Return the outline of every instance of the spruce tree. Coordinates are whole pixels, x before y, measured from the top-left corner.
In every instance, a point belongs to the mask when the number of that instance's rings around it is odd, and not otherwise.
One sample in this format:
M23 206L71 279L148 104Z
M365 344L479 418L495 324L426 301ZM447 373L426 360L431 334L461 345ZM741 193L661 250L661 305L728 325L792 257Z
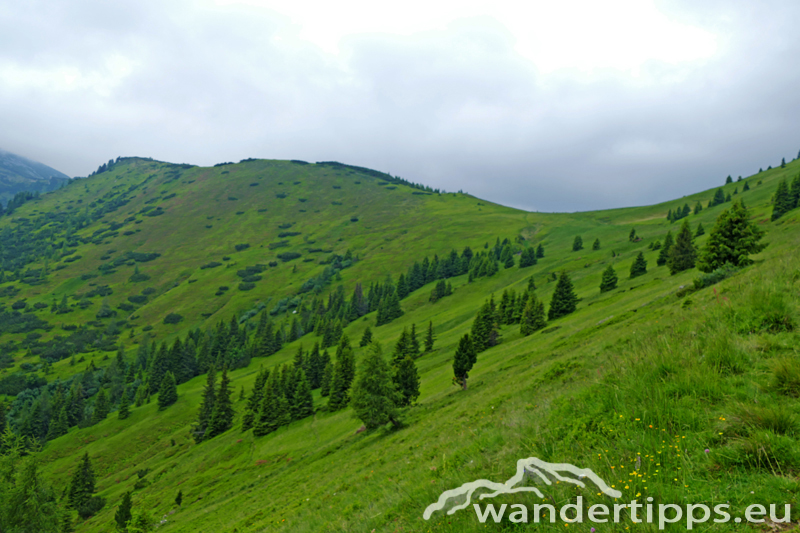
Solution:
M355 363L353 351L349 343L349 340L345 334L342 338L337 348L336 359L330 391L329 405L329 409L333 411L345 408L349 401L349 392L355 373Z
M631 266L630 273L630 279L646 274L647 272L647 262L644 257L643 252L639 252Z
M359 345L360 347L364 347L368 345L372 340L372 332L369 326L365 329L360 341Z
M531 266L536 265L538 261L537 262L536 250L532 247L528 247L523 249L521 253L519 265L520 268L525 268Z
M127 390L123 389L121 396L120 401L118 412L118 419L123 420L130 416L130 402L128 396Z
M210 439L231 429L234 416L234 412L231 399L230 380L227 374L227 367L223 367L219 388L216 393L214 407L208 427L207 435Z
M800 175L797 175L792 182L790 192L790 201L791 209L795 208L800 207Z
M294 420L300 420L309 416L313 415L314 411L313 406L313 397L311 389L306 378L305 373L302 369L298 369L298 375L293 396L293 402L291 408Z
M600 287L600 293L611 291L617 287L618 279L616 272L612 265L610 265L603 271Z
M759 253L767 246L759 242L764 235L764 231L749 220L749 216L741 201L737 201L730 208L723 211L717 219L714 227L710 232L704 249L700 252L696 267L703 272L711 272L726 264L738 267L749 265L753 262L748 255Z
M600 247L600 242L599 238L596 238L592 246L592 250L599 250L601 246Z
M703 226L702 223L699 223L696 231L694 235L695 237L699 237L705 234L705 231Z
M278 411L279 407L278 396L278 371L273 371L266 383L263 396L262 402L258 413L258 417L255 423L253 432L254 436L264 436L278 429L279 425L279 415Z
M771 218L772 222L778 219L793 208L793 199L787 184L786 180L782 180L779 184L776 190L773 201L773 208Z
M684 220L681 228L677 235L675 244L671 247L667 265L672 275L689 269L694 268L697 254L693 242L692 234L688 220Z
M164 376L164 377L159 388L158 402L159 410L163 410L176 402L178 398L176 381L172 372L168 371Z
M583 249L583 242L581 236L576 236L574 239L572 249L574 251L578 251Z
M469 374L477 360L477 353L474 348L469 334L465 334L460 340L457 348L455 354L453 366L454 376L454 382L460 385L463 391L467 389L467 381Z
M496 346L499 342L499 334L493 300L491 297L490 300L486 301L479 310L473 322L471 330L471 341L476 353L480 353L491 347Z
M544 252L544 248L542 244L541 243L537 246L536 253L536 257L538 258L542 258L545 256Z
M425 353L432 352L435 340L433 326L430 320L425 340Z
M721 204L725 202L725 196L723 188L718 188L715 192L713 199L709 203L709 207L713 207Z
M213 365L208 369L206 384L204 388L197 421L193 427L192 431L195 442L199 443L205 440L208 427L214 408L216 400L216 374Z
M176 496L175 500L175 504L179 507L182 505L183 497L182 490L179 490Z
M419 358L421 348L416 332L416 327L415 323L412 323L411 328L409 335L409 351L408 355L413 359Z
M674 243L674 239L671 231L668 231L661 249L657 258L657 266L661 266L666 265L667 261L669 257L669 252Z
M47 432L46 440L49 441L59 437L67 433L69 429L67 410L67 405L62 405L57 414L54 412L54 417L51 421ZM0 403L0 435L2 435L2 431L4 431L2 422L4 416L2 403ZM2 446L0 443L0 452L2 452Z
M632 242L636 240L636 233L635 228L632 228L629 234L629 241Z
M372 342L369 346L353 385L351 404L354 410L355 416L360 419L368 430L376 429L390 422L395 426L400 425L397 419L398 413L398 407L402 400L393 380L392 369L383 357L380 345L376 342Z
M417 368L414 361L411 357L407 356L396 362L395 361L394 375L393 377L397 390L400 394L400 400L397 406L407 406L412 404L420 396L420 380Z
M95 400L94 410L92 418L92 423L95 424L107 418L110 409L108 397L104 389L100 389Z
M88 453L85 453L73 473L67 489L67 501L70 508L77 510L83 507L91 498L95 490L95 475Z
M520 334L527 336L545 327L546 323L544 304L537 298L533 292L530 292L528 299L523 310L520 322Z
M566 271L562 271L555 288L553 294L548 312L548 320L553 320L569 314L575 311L577 307L577 296L574 291L572 283Z
M331 384L332 384L334 371L334 367L333 363L329 360L324 366L323 375L320 385L320 394L323 398L329 396Z
M252 391L248 399L242 421L242 431L246 431L253 427L263 398L264 388L270 373L267 369L261 368L255 379Z
M115 520L118 531L127 531L127 527L132 518L132 505L131 492L129 491L124 494L120 504L115 514Z

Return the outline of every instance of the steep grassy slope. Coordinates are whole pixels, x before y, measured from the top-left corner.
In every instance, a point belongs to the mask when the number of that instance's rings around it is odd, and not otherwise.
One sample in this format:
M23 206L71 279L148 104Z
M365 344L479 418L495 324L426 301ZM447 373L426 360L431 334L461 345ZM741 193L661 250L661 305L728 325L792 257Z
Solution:
M369 324L388 352L405 326L435 323L437 348L417 361L422 381L421 399L405 415L403 429L359 434L351 412L321 413L261 439L237 429L197 446L189 436L204 381L202 375L179 387L179 403L159 413L154 402L136 409L129 420L111 418L92 427L74 430L48 444L41 454L47 476L60 486L64 484L81 454L88 452L97 466L99 491L110 502L103 511L78 527L79 531L107 531L117 502L138 481L137 471L147 469L147 485L134 491L135 506L165 517L164 531L485 531L469 510L423 522L421 512L445 490L478 478L504 480L512 475L517 458L532 456L589 467L613 483L615 467L629 469L639 453L645 460L647 485L625 481L625 500L644 493L665 501L752 501L753 485L764 502L795 498L800 459L779 452L795 445L796 430L766 435L744 430L746 409L754 399L798 413L797 403L769 389L774 359L798 360L796 331L763 332L742 327L741 317L764 312L762 301L798 321L798 213L769 224L769 200L779 179L798 174L797 162L747 179L752 190L742 194L742 183L724 186L727 194L737 188L771 243L753 266L719 285L679 299L675 292L698 276L696 269L672 277L646 246L670 230L666 210L711 199L712 190L656 206L572 214L524 213L459 194L427 195L348 169L261 160L212 168L186 168L143 160L126 160L109 171L24 206L16 217L80 208L129 190L130 202L77 232L87 238L114 221L125 225L74 249L81 258L51 272L41 285L14 284L31 305L88 290L91 283L109 284L111 308L146 284L158 292L128 320L134 334L120 337L129 349L155 335L159 340L230 316L291 294L323 268L318 261L303 263L311 247L357 254L361 259L340 274L348 294L357 281L367 282L403 272L416 258L520 235L529 243L545 245L546 255L535 267L507 269L468 284L465 275L453 279L454 295L430 304L426 286L403 301L404 317L376 329L374 312L347 327L346 334L355 341ZM555 284L546 280L561 269L570 272L580 300L577 312L526 338L514 326L503 329L503 343L480 354L466 393L451 384L453 350L485 298L511 287L521 289L532 274L539 285L538 296L548 302ZM271 367L290 360L301 343L307 348L316 339L312 334L232 374L235 389L251 387L259 365ZM269 269L253 291L237 291L237 267L271 261L282 251L300 252L304 257ZM81 276L129 251L162 254L152 261L118 267L114 273L83 280ZM44 320L68 323L92 322L100 304L54 317L39 311ZM735 372L707 362L706 354L714 350L742 355ZM598 289L602 270L613 262L620 277L619 289L602 295ZM627 273L636 253L644 250L649 274L629 281ZM688 217L694 228L701 221L708 231L725 204ZM290 246L268 249L286 223L302 234L288 238ZM746 443L772 450L766 463L747 457ZM84 369L56 362L49 381ZM163 316L175 310L185 317L176 327L162 324ZM135 265L152 277L145 283L128 282ZM37 358L19 353L9 373ZM581 234L586 250L572 252L572 239ZM165 214L149 218L140 211L161 206ZM575 495L557 488L553 495L562 503ZM179 488L185 495L180 510L172 503ZM649 465L651 457L670 455L658 467ZM504 499L504 503L532 502L528 496ZM220 285L232 286L224 296L213 296ZM601 250L589 250L595 237L601 240ZM631 227L643 240L629 242ZM708 348L728 338L730 347ZM212 260L224 266L200 270ZM25 335L3 336L18 343ZM238 253L235 244L251 245Z

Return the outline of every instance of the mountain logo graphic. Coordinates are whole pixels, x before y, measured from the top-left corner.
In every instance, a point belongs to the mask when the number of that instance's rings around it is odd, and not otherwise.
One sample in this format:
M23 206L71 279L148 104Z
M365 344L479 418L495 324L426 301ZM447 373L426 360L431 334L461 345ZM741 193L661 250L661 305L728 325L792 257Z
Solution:
M527 479L539 480L547 485L552 485L551 478L561 482L571 483L582 488L586 487L585 480L591 481L606 495L617 499L622 496L621 492L610 487L590 469L583 469L567 463L551 463L532 457L518 460L515 475L503 483L482 479L464 484L457 488L443 492L435 503L428 506L424 511L423 518L428 521L434 512L448 508L446 512L449 516L469 506L476 490L485 489L489 491L478 495L478 499L493 498L502 494L510 494L522 492L532 492L542 499L544 495L538 488L521 484Z

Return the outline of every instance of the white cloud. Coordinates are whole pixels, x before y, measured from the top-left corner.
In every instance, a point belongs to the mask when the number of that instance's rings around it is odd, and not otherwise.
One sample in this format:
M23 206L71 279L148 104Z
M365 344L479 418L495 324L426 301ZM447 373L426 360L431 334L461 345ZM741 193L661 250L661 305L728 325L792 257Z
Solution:
M793 2L777 3L759 11L744 3L687 4L614 0L603 2L408 2L385 5L369 2L257 1L179 2L125 1L103 4L75 0L61 3L17 3L5 7L0 16L4 45L0 50L0 146L75 175L85 175L112 156L133 154L202 165L251 157L341 161L376 168L450 190L463 189L495 201L544 210L601 208L670 199L718 182L728 174L747 174L794 154L799 147L800 75L793 67L800 43L791 22L799 11Z

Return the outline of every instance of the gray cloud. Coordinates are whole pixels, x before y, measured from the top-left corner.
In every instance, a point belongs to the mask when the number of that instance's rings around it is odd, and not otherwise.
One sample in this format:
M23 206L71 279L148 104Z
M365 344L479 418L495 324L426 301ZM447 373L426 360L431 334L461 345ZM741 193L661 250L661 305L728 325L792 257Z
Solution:
M40 161L72 175L86 175L104 160L123 154L206 165L251 157L339 161L371 167L448 190L462 189L489 200L533 210L581 210L650 203L674 198L722 183L726 174L745 175L794 157L800 147L800 72L794 66L800 45L793 23L800 10L793 2L775 3L757 10L744 3L664 4L664 10L682 21L710 29L719 36L719 51L712 59L674 65L653 61L644 65L637 77L611 70L583 74L567 71L544 75L515 51L513 34L491 18L462 19L445 29L406 36L367 34L345 37L337 57L297 38L298 27L279 13L243 8L197 7L192 3L120 2L71 2L67 5L18 3L0 13L0 114L3 118L0 147ZM63 79L80 72L69 87Z

